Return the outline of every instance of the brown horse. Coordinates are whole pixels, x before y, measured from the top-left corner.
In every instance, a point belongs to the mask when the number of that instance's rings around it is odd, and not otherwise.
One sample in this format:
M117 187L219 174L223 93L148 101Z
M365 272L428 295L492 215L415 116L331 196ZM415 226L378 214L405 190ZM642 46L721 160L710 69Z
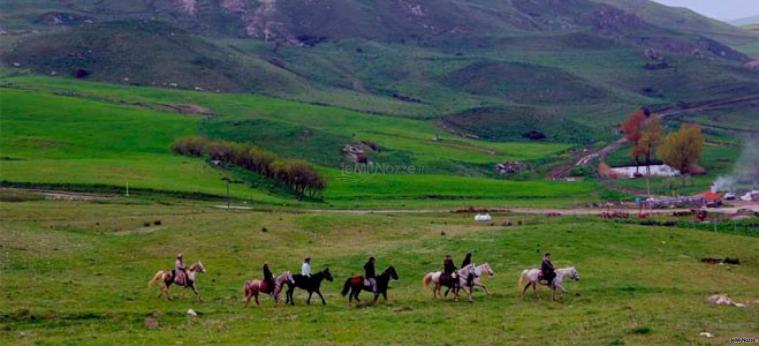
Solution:
M251 299L255 298L256 305L260 305L258 297L260 293L270 294L278 305L279 301L279 295L285 283L294 284L295 282L292 274L288 270L275 278L275 285L273 288L264 286L264 280L250 280L245 282L243 289L245 300L244 308L249 305Z
M175 282L174 270L159 270L148 283L148 287L154 286L158 281L162 281L164 283L160 288L159 298L164 294L168 300L172 300L169 293L170 285L175 284L187 288L191 288L198 300L199 301L203 301L202 300L196 288L196 277L197 273L205 273L206 271L201 261L198 261L189 268L187 278L183 284Z
M365 285L364 277L359 275L347 279L341 293L344 296L350 292L349 299L349 304L351 304L353 299L360 303L359 295L362 290L365 290L371 292L374 290L369 286ZM383 273L376 278L377 291L374 295L373 303L376 303L380 294L382 294L386 302L387 300L387 292L390 280L392 279L397 280L399 279L397 272L393 266L389 266Z

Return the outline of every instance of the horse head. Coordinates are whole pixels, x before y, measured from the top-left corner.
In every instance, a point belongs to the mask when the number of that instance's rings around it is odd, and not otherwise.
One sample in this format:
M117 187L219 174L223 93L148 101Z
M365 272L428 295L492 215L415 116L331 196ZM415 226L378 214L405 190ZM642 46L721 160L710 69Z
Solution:
M390 278L395 280L399 280L399 277L394 267L393 266L389 266L385 271L384 273L389 275Z
M580 279L580 275L578 271L577 271L575 267L570 267L570 276L572 280L579 281Z
M481 266L483 271L489 275L490 276L494 276L495 273L489 264L490 263L483 263Z
M286 271L284 274L285 276L285 280L291 284L295 284L295 281L293 276L291 272L290 271Z
M322 273L325 279L331 282L332 282L334 278L329 270L329 268L327 268L323 270Z
M193 265L190 269L192 271L200 273L206 273L206 270L201 261L199 261Z

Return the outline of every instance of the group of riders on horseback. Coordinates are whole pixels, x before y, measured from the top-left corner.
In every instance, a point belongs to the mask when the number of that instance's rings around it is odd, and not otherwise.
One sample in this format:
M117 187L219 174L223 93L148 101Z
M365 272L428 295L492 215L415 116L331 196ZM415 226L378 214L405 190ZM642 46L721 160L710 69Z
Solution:
M277 302L284 285L288 286L286 303L293 304L292 293L296 287L306 290L309 294L307 301L310 305L311 295L316 292L324 305L326 302L320 291L321 280L333 281L333 277L328 268L318 273L313 273L311 267L311 257L306 257L301 266L301 274L292 275L288 270L275 278L268 263L263 264L263 280L248 280L243 287L247 306L253 297L258 305L258 293L270 294ZM479 281L483 274L494 275L492 269L486 262L476 267L472 262L472 252L466 254L460 268L456 267L451 256L446 254L443 263L443 271L428 273L424 278L423 283L425 287L434 282L433 294L436 298L442 286L448 287L445 296L452 290L457 298L461 288L468 288L470 302L473 288L479 286L489 293L486 286ZM354 276L347 279L341 292L343 296L349 294L349 303L354 300L359 301L358 295L362 291L373 292L375 303L381 294L387 301L387 291L390 280L399 280L394 267L390 266L379 275L376 274L375 265L376 261L375 257L370 257L363 267L363 276ZM180 252L175 259L175 268L170 271L159 271L149 283L150 287L159 280L164 282L160 292L170 299L168 289L173 284L191 289L200 298L195 286L195 274L206 272L200 261L188 268ZM542 261L540 270L523 271L520 280L520 288L524 277L530 280L522 291L522 295L532 285L534 290L538 283L547 285L555 291L557 287L557 273L552 262L550 253L546 253ZM567 273L572 279L579 280L579 275L572 266ZM559 279L558 286L564 292Z

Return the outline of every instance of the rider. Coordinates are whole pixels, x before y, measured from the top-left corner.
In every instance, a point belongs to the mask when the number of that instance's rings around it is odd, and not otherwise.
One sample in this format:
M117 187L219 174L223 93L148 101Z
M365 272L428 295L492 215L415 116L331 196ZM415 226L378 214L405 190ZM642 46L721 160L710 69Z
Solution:
M377 286L375 270L375 264L376 260L372 255L368 261L363 267L365 275L365 285L371 287L373 293L377 293Z
M469 252L465 255L465 257L462 263L461 268L463 268L472 263L472 254L473 253Z
M311 259L310 257L306 257L304 260L303 265L302 263L301 274L305 277L311 277L312 273L310 263Z
M174 282L180 285L185 285L187 282L188 275L186 270L186 266L183 260L183 253L178 253L175 260Z
M451 255L446 255L445 259L444 260L444 268L442 276L441 274L440 282L442 283L443 282L452 281L457 278L456 277L456 273L455 272L457 268L456 268L452 259Z
M556 276L555 270L554 266L551 261L551 254L548 252L546 252L543 259L541 266L542 279L547 281L549 286L553 286L553 281Z
M274 284L275 286L273 275L269 267L269 263L264 263L263 268L263 279L265 283L266 281L267 287L267 291L271 292L274 291Z
M472 264L472 254L473 253L469 252L465 255L465 257L462 263L461 268L464 268L469 265ZM471 272L467 278L467 286L471 286L474 279L475 274Z

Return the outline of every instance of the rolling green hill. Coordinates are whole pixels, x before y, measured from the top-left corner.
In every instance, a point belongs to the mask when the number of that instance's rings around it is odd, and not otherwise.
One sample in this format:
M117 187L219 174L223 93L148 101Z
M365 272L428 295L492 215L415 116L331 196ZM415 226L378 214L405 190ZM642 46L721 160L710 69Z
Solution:
M328 182L323 207L363 207L394 206L483 204L538 205L545 203L569 204L598 199L606 191L598 189L595 183L569 183L542 181L512 181L495 178L494 164L507 160L521 160L538 165L557 157L572 145L561 143L490 142L463 138L443 133L437 135L434 125L427 121L366 114L327 106L320 106L259 96L193 92L143 87L132 87L41 77L5 77L0 92L0 125L4 132L0 139L0 179L5 185L124 192L127 183L135 194L170 193L220 198L225 195L224 177L232 178L232 197L256 203L273 205L298 203L292 197L256 174L216 167L200 159L182 157L171 153L170 145L177 138L193 134L203 134L209 137L251 143L273 151L284 157L302 158L318 165ZM369 153L373 166L354 165L342 152L343 146L360 141L372 142L379 149ZM191 109L202 109L207 115L192 113Z
M707 95L715 96L756 93L759 89L759 76L741 66L751 59L730 46L752 55L752 43L759 41L758 35L687 12L642 0L608 1L595 0L441 1L391 1L369 2L353 0L248 2L236 0L136 1L132 2L76 0L64 3L49 0L27 1L3 1L0 27L8 33L0 42L6 67L71 77L82 71L79 77L100 81L229 92L251 92L321 104L329 104L366 112L428 118L454 114L482 107L553 106L565 117L591 113L615 118L603 124L615 123L618 109L650 104L700 100ZM725 76L718 80L702 77L714 75Z

